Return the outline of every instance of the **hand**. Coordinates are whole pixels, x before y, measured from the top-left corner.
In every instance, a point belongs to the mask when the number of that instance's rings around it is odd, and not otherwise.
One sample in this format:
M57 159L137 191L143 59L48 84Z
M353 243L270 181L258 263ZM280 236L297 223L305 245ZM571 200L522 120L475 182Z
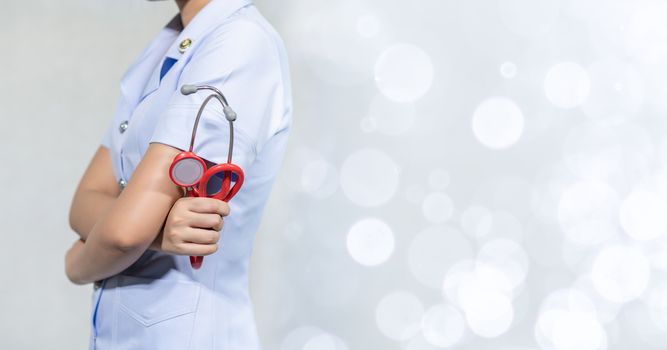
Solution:
M182 197L175 202L167 218L162 232L152 246L164 252L176 255L204 256L215 253L218 249L218 243L223 225L223 217L229 215L230 209L227 203L216 199L201 197Z

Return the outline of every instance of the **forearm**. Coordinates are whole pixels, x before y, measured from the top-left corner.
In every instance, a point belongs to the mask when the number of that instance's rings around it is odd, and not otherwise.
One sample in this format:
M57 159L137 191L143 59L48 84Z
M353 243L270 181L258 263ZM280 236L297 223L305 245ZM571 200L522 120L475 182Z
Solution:
M91 190L85 190L77 193L74 198L70 210L69 219L71 228L78 234L84 242L95 225L103 216L106 211L113 205L117 197L102 192Z
M112 244L101 242L94 239L85 242L78 239L68 251L66 255L66 272L69 279L76 284L86 284L112 276L119 273L127 268L139 258L145 249L137 248L127 250L123 250Z

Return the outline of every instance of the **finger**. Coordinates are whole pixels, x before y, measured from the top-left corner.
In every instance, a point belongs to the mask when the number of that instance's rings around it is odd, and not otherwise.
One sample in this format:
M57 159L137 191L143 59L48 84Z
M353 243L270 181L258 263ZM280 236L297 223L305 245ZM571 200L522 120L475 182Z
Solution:
M212 254L218 251L218 244L208 244L186 243L182 243L181 246L182 255L199 256L203 256Z
M217 243L220 238L220 232L214 230L208 229L195 228L191 228L183 231L182 235L183 243L209 244L213 244Z
M212 229L218 231L222 230L223 220L222 216L215 214L210 214L194 213L190 215L188 226L195 228Z
M230 210L229 206L226 202L211 198L203 197L197 197L190 201L189 204L190 205L189 209L194 212L203 213L215 213L222 216L226 216L229 215Z

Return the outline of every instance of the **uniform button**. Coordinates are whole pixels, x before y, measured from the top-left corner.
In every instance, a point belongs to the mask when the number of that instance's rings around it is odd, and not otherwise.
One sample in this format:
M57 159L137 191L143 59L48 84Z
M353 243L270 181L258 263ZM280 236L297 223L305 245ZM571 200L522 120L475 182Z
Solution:
M188 38L185 38L180 44L178 48L178 50L180 53L184 53L191 45L192 44L192 40Z
M127 130L129 122L126 120L119 125L119 129L120 133L124 133Z
M123 179L120 179L118 182L120 189L122 190L126 187L127 183L127 181Z

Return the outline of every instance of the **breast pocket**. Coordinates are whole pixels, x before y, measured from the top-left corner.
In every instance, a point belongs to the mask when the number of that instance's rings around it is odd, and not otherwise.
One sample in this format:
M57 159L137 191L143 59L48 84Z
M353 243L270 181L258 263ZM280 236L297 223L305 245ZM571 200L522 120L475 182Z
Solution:
M189 343L199 300L200 290L200 284L192 281L167 279L153 279L121 275L118 278L117 303L116 345L113 349L186 349Z

